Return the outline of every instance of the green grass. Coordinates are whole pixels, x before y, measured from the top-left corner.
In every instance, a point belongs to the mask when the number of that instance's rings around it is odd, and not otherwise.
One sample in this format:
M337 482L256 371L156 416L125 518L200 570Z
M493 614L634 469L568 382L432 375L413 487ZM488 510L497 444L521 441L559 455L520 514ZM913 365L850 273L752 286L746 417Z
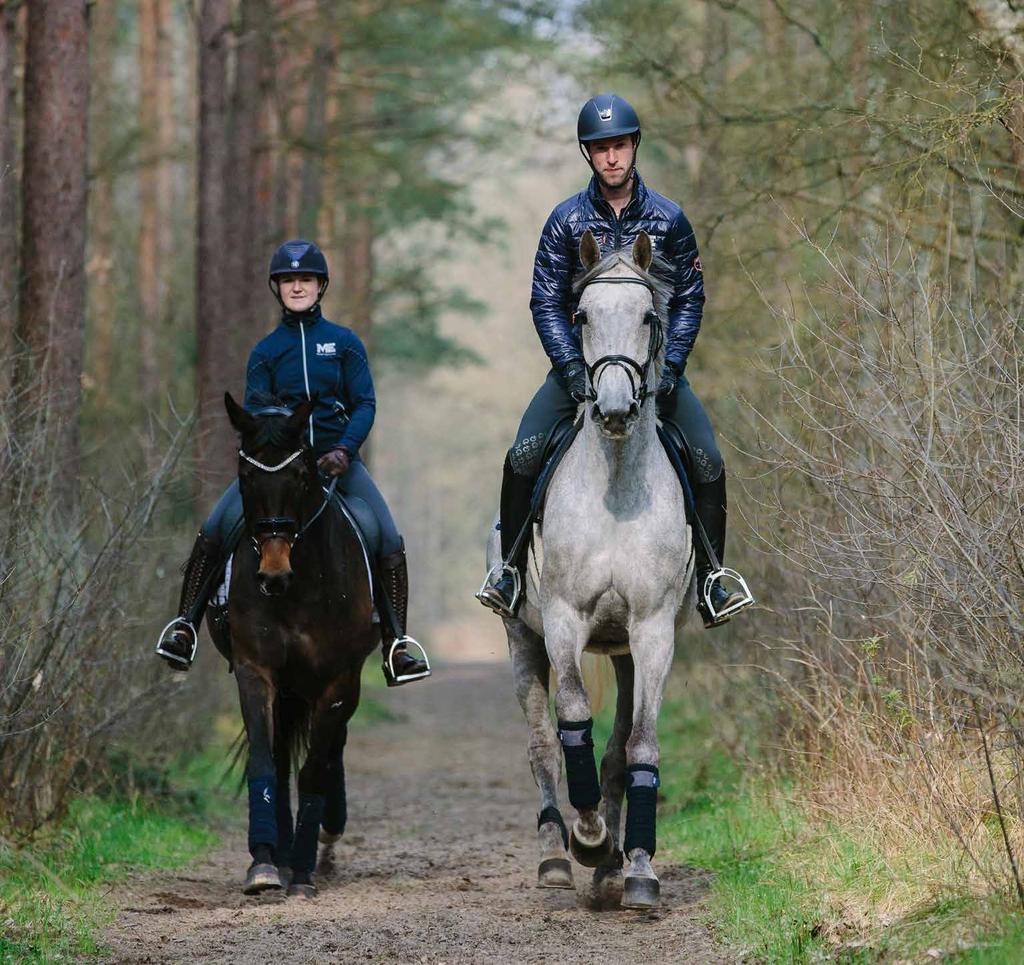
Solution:
M111 919L111 911L103 899L115 882L134 870L179 868L218 842L217 826L232 808L228 796L233 788L230 778L223 793L216 790L225 767L224 756L200 756L174 775L156 798L137 796L129 799L91 796L75 800L60 825L39 834L30 842L17 847L0 838L0 962L50 962L98 954L96 931Z
M931 962L930 950L940 949L943 961L997 965L1024 962L1024 917L1007 896L981 898L966 894L936 894L911 902L890 899L910 894L928 894L915 877L930 858L915 853L897 868L851 830L812 819L788 800L777 779L770 784L754 766L736 761L718 735L725 723L698 692L666 702L660 717L662 794L658 823L659 857L713 872L707 903L709 922L722 939L757 962ZM611 713L607 708L594 729L598 749L607 737ZM888 906L902 909L895 914L880 914Z

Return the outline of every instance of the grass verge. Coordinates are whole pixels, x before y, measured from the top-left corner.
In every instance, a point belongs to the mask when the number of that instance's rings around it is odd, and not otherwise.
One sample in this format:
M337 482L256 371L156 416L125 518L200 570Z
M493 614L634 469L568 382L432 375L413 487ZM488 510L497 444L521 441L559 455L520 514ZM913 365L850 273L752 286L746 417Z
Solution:
M232 782L223 780L225 764L223 753L199 756L173 773L170 781L162 780L159 795L91 796L76 799L60 825L37 834L31 841L18 846L0 836L0 962L54 962L98 954L97 931L110 920L112 912L104 900L113 884L135 870L178 868L213 846L218 840L217 828L231 807Z
M684 689L680 673L660 716L662 797L659 807L659 857L713 872L708 899L709 918L718 935L756 962L965 962L991 964L1024 962L1024 917L1008 895L983 894L958 886L955 866L963 855L879 846L863 828L839 825L795 804L800 796L781 778L757 767L756 738L736 732L736 717L723 714L718 695L701 680ZM602 715L598 748L608 732L609 708Z

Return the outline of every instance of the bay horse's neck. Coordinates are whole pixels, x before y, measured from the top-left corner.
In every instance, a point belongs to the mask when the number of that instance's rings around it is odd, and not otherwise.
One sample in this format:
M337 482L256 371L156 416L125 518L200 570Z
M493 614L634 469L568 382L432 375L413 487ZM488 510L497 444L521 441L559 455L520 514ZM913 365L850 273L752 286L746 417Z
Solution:
M624 439L611 439L602 433L594 420L587 415L581 433L581 440L586 469L583 484L601 498L607 509L632 507L645 491L644 481L648 476L648 462L658 446L655 406L653 396L643 406L633 431Z

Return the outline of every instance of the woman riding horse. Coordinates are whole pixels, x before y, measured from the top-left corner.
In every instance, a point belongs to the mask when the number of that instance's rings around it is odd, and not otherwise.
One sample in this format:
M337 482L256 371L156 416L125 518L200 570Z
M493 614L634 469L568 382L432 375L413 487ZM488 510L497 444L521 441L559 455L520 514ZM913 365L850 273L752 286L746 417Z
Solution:
M247 367L245 406L253 410L273 398L288 408L308 399L315 403L308 425L308 441L324 474L338 478L337 490L366 501L379 521L381 533L378 577L390 606L381 608L383 669L389 687L430 676L429 664L408 652L406 630L408 578L404 544L385 501L358 454L373 425L376 401L365 348L354 331L324 319L319 305L330 281L326 259L316 244L296 239L279 246L270 262L268 284L284 313L279 326L255 346ZM242 531L242 503L237 479L228 488L201 529L185 568L178 617L164 629L156 651L173 669L187 672L195 656L200 623Z

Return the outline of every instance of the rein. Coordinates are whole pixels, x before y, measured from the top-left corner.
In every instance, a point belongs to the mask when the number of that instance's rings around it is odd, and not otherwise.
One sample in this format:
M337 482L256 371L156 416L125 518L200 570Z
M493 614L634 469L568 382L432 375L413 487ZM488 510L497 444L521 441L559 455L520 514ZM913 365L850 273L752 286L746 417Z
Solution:
M264 517L253 520L254 535L252 540L255 551L260 554L262 541L273 538L282 538L288 541L290 549L304 535L322 514L329 504L337 486L339 476L334 476L325 491L325 498L317 510L300 528L294 518L284 516ZM240 449L239 454L243 459L260 470L271 473L279 471L287 466L303 453L303 449L297 450L276 466L268 466L255 459Z
M646 399L655 392L648 385L649 371L663 344L663 328L661 319L652 307L645 315L643 322L649 329L649 339L647 356L644 362L640 363L632 357L618 354L601 356L592 365L585 362L591 386L586 397L589 401L597 401L596 389L601 375L606 368L613 366L621 368L629 378L634 402L641 408ZM617 277L611 278L598 277L587 283L586 287L595 284L639 284L654 292L652 285L642 278ZM580 325L587 324L586 311L577 311L573 317L573 323Z

